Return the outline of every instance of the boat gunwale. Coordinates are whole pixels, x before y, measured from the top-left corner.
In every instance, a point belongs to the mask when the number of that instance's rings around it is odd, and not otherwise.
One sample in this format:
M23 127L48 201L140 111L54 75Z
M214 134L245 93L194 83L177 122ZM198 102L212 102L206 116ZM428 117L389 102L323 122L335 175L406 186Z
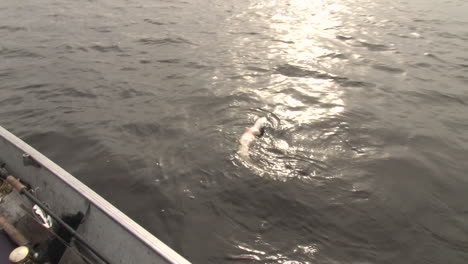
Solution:
M32 158L43 167L81 195L100 210L130 233L135 236L150 248L157 252L162 257L171 263L176 264L190 264L190 262L180 255L133 220L110 203L72 175L28 144L1 126L0 127L0 136Z

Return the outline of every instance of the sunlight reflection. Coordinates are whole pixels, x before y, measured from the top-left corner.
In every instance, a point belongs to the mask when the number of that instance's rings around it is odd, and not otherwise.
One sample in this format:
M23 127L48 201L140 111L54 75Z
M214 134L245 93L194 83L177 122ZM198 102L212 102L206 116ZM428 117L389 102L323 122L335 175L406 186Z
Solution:
M316 256L318 252L318 248L315 244L309 245L292 245L292 248L288 249L288 252L281 252L281 253L271 249L271 245L263 241L260 237L256 242L258 247L266 248L261 250L260 250L242 243L236 246L239 251L243 253L240 254L232 255L229 257L234 260L250 260L259 261L262 263L303 264L309 264L312 262L304 261L294 260L285 255L296 255L300 254L304 256L309 260L313 260Z
M340 78L330 71L335 58L319 59L324 56L336 53L335 46L329 44L336 39L337 30L342 24L343 14L349 13L339 0L330 4L324 0L310 1L291 0L287 1L271 0L253 4L249 9L235 18L252 21L251 28L236 29L242 32L256 32L233 40L236 48L242 47L240 51L236 49L232 51L234 66L245 82L234 92L251 95L261 103L260 107L273 114L281 121L278 129L289 132L289 137L295 138L295 142L276 137L263 139L264 146L254 151L262 152L260 163L267 167L269 176L279 180L308 175L314 175L324 168L323 164L327 157L337 151L345 151L338 146L327 147L329 139L319 148L311 149L311 141L320 138L324 131L309 129L298 131L301 127L309 127L340 115L345 111L344 91L339 82ZM245 66L253 64L263 68L267 67L271 70L253 75ZM273 147L280 153L271 153L261 148ZM254 88L258 83L262 83L263 88L259 89Z
M316 58L334 52L321 42L333 35L332 29L341 26L340 16L336 12L345 12L346 7L339 2L330 3L323 1L311 1L289 0L285 6L284 1L273 0L260 2L250 7L254 11L265 15L267 19L265 22L272 31L271 35L280 40L269 42L268 51L269 57L298 67L298 69L313 70L323 68L328 69L327 65L323 66L316 63ZM271 78L272 86L265 90L256 91L258 97L275 107L273 112L283 119L294 121L300 124L316 121L329 116L337 115L344 111L344 102L342 98L343 92L339 89L338 85L328 78L315 78L311 76L290 77L286 83L281 83L285 76L275 73ZM312 103L303 101L301 95L316 98L318 102ZM285 86L294 89L295 97L290 94L290 90L283 90ZM279 83L282 85L274 85Z

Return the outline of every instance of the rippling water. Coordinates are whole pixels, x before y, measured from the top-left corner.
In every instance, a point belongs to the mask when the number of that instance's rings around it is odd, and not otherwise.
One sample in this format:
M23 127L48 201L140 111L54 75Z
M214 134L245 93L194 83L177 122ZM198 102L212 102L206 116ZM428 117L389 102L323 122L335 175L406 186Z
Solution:
M466 263L468 259L467 161L468 148L468 2L461 0L429 0L398 1L368 0L263 1L241 0L156 0L24 1L2 0L0 4L0 54L1 124L34 146L76 176L194 263ZM254 169L237 156L238 138L259 116L266 116L270 124L265 135L252 145L251 156L258 169Z

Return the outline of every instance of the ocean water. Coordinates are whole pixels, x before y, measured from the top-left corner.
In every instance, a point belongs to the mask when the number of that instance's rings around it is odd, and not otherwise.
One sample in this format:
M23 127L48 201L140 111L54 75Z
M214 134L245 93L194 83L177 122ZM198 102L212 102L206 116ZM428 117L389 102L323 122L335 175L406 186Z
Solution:
M461 0L356 0L317 0L313 1L283 0L258 1L246 0L154 0L24 1L2 0L0 6L0 124L42 152L111 202L193 263L361 263L468 263L468 15L468 2ZM270 120L265 135L252 144L250 150L254 167L238 156L238 141L245 129L263 116Z

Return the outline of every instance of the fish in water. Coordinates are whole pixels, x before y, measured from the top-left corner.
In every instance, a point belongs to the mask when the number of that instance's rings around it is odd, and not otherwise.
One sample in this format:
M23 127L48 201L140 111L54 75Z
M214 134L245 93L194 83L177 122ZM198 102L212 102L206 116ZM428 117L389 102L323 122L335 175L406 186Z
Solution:
M251 160L250 157L249 148L251 144L255 141L255 139L263 136L267 125L268 121L266 117L262 117L258 119L257 119L253 126L249 128L244 132L239 141L240 145L239 146L239 156L245 160L247 162L252 165L254 165Z

